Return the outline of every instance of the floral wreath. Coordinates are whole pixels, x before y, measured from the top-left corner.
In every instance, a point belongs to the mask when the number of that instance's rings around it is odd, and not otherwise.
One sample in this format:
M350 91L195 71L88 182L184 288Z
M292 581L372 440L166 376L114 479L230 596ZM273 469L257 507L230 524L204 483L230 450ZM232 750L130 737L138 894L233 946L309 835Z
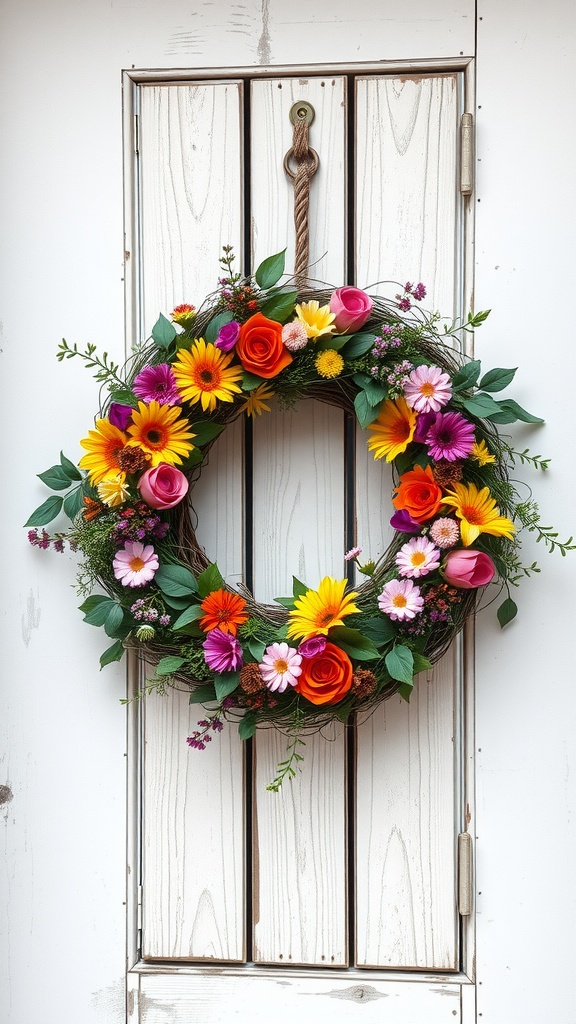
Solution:
M274 724L288 733L288 752L269 788L277 790L302 759L302 733L335 718L344 722L356 711L369 710L396 691L408 700L415 675L435 664L473 613L480 593L493 582L507 593L496 613L502 627L517 614L510 590L538 567L521 565L518 530L534 531L550 550L574 548L542 524L532 497L522 498L509 473L519 463L546 470L550 461L513 448L497 429L512 422L542 423L511 399L493 398L511 383L516 370L497 368L481 374L480 362L460 355L462 331L473 331L489 313L471 315L464 324L444 324L438 313L424 314L418 305L426 295L425 285L407 283L390 301L353 287L302 291L279 283L284 273L284 252L267 258L250 279L234 272L232 248L224 247L218 289L200 308L177 306L170 320L161 315L148 341L120 368L89 343L84 352L62 340L58 360L80 356L102 386L102 405L94 427L80 443L85 452L77 468L67 457L38 477L55 492L28 519L30 543L41 548L70 546L84 555L78 578L85 622L102 627L112 643L100 658L101 666L119 660L128 646L156 668L143 693L183 683L190 687L190 701L210 708L187 743L202 750L228 718L239 717L239 735L247 740L259 726ZM286 408L304 398L318 398L356 416L375 459L390 462L394 474L392 543L375 561L360 562L360 546L344 554L366 578L361 587L327 576L314 589L294 577L293 594L263 606L244 588L231 588L197 542L188 499L212 444L234 418L266 414L273 399ZM72 521L72 529L51 536L43 528L63 511Z

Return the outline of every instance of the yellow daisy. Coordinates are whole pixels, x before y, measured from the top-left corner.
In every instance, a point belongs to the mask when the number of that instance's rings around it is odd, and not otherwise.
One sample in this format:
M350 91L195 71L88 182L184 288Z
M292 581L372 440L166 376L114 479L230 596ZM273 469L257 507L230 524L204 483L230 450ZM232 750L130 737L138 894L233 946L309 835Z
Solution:
M333 334L336 329L334 321L336 316L332 313L331 314L329 304L321 307L317 300L311 300L295 306L295 312L300 323L304 326L308 338L317 338L323 335Z
M442 504L453 506L457 517L461 520L460 529L462 540L465 546L471 545L482 532L495 536L504 536L511 540L516 530L511 520L501 515L494 498L493 499L487 486L479 490L474 483L466 484L456 483L442 500Z
M98 496L102 502L110 507L114 507L122 504L129 498L129 490L125 482L125 474L120 472L106 477L97 486Z
M330 628L334 626L343 625L343 618L348 615L359 612L359 608L353 603L358 592L351 592L344 597L347 580L338 581L330 577L325 577L321 582L317 591L309 590L295 601L295 608L289 612L289 621L286 635L290 638L306 638L320 634L327 635Z
M180 464L188 455L194 446L190 439L196 435L189 429L190 423L183 417L179 406L160 405L156 400L149 403L138 402L138 410L132 413L132 425L127 429L131 437L129 445L141 449L150 459L150 467L155 467L161 463L167 463L171 465Z
M489 450L483 438L480 442L475 442L469 457L478 462L481 467L488 464L494 463L496 462L496 458Z
M387 400L383 403L377 419L367 427L374 434L367 442L369 450L374 452L374 460L385 458L390 463L401 453L405 451L408 445L413 440L417 419L417 413L410 408L403 397L399 396L396 400Z
M130 441L128 435L115 426L106 418L96 419L95 430L90 430L87 437L80 441L81 446L89 453L82 457L78 466L88 472L90 483L95 486L109 475L121 475L125 480L125 475L118 460L119 455Z
M246 412L247 416L261 415L263 411L270 411L270 406L266 404L267 400L271 399L275 393L267 384L261 384L249 394L247 401L240 407L240 412Z
M239 382L242 376L242 369L238 366L229 367L235 353L225 353L201 338L196 340L190 350L181 349L178 354L178 360L171 365L178 390L184 400L193 403L200 402L203 411L214 412L218 400L226 402L233 402L235 393L241 393Z
M331 379L340 375L344 367L344 361L340 353L332 349L328 349L319 353L315 361L316 369L320 377Z

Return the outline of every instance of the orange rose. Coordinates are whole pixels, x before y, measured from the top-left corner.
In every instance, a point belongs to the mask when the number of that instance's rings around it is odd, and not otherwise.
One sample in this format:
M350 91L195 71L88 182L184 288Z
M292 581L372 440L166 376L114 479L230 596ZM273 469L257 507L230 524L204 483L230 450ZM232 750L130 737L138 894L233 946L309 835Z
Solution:
M443 494L442 490L435 481L430 467L423 468L417 465L413 470L401 475L393 503L397 509L405 509L415 521L422 522L432 518L439 510Z
M294 689L313 704L334 704L340 701L352 687L353 669L348 655L338 647L328 642L321 653L311 658L303 658L301 664L302 672Z
M241 326L238 340L236 344L236 353L246 371L264 378L273 378L292 362L292 357L285 347L282 340L282 324L269 319L260 313L256 313Z

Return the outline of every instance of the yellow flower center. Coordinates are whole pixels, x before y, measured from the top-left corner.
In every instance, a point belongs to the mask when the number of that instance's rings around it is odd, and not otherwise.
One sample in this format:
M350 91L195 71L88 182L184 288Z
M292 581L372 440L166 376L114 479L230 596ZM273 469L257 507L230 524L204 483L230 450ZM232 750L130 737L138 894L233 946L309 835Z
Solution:
M407 605L407 601L406 597L402 594L398 594L393 597L392 602L394 606L398 608L402 608Z
M410 561L413 566L416 567L420 566L426 561L426 555L420 551L416 551L412 553Z
M317 624L318 628L327 626L331 622L334 617L334 610L330 609L318 616L317 620Z
M131 559L129 564L132 571L137 572L141 571L145 566L145 562L139 557L136 556Z
M279 674L285 674L288 670L288 664L286 660L282 659L279 659L274 662L274 667L275 671Z
M422 396L426 397L430 397L434 395L434 387L432 383L428 382L424 382L420 388L420 392Z

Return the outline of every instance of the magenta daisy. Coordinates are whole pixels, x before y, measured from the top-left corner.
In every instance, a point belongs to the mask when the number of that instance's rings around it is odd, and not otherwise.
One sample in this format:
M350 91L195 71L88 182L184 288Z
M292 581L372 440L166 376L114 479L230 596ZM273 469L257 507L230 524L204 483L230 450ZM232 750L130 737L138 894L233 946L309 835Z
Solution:
M412 370L404 386L404 394L407 404L419 413L438 412L440 408L447 404L451 397L452 391L449 375L436 366L421 365Z
M213 629L208 634L202 645L204 652L204 657L207 664L212 670L219 673L235 671L241 667L243 662L241 645L236 636L218 629Z
M363 549L360 547L354 547L345 553L344 557L345 561L352 561L356 560L361 553Z
M435 462L443 459L450 461L467 458L474 446L474 425L457 412L452 411L443 414L438 413L429 428L425 441L430 456Z
M162 363L152 366L147 366L136 375L132 388L135 394L147 404L153 401L167 405L180 405L182 400L176 388L176 381L170 365Z
M113 561L114 576L125 586L135 587L144 586L152 580L159 567L159 561L152 545L145 545L138 541L127 541L123 549L117 552Z
M440 566L440 553L437 547L425 537L417 537L412 539L402 546L396 556L396 561L400 574L405 577L416 578L426 575Z
M301 665L302 657L295 648L291 648L286 642L279 642L268 646L259 667L267 687L272 691L284 692L288 686L295 686L302 671Z
M378 598L378 605L381 611L393 620L412 619L423 610L424 603L419 587L413 584L410 579L394 579L387 583Z
M440 517L434 521L430 529L430 536L437 547L443 550L453 547L459 539L460 535L459 525L454 519L447 517Z

